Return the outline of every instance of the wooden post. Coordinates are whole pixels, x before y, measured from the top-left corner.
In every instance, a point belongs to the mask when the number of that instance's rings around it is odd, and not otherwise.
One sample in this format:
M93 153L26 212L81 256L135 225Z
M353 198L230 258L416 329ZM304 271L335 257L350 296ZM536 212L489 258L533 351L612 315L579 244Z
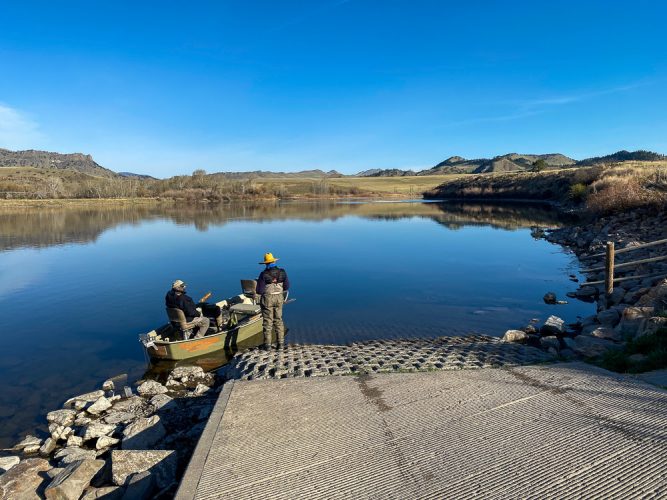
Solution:
M607 242L606 247L605 277L605 281L606 305L607 309L610 305L610 298L613 291L614 281L614 266L615 250L615 246L613 242Z

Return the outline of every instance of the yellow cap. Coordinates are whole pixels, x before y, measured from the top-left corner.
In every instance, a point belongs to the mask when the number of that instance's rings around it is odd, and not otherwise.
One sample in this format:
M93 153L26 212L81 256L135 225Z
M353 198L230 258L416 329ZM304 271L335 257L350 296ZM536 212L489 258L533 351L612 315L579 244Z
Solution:
M279 259L274 257L272 253L269 252L264 254L264 261L259 263L260 264L270 264L275 262L279 260Z

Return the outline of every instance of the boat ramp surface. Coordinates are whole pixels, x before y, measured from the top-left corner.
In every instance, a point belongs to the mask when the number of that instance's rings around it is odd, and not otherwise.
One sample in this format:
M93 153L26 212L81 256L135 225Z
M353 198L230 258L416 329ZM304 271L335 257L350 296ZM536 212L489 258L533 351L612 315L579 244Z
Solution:
M180 486L178 499L241 498L564 498L574 497L603 498L666 497L667 485L667 391L633 378L620 376L582 363L575 362L489 369L229 381L225 385Z

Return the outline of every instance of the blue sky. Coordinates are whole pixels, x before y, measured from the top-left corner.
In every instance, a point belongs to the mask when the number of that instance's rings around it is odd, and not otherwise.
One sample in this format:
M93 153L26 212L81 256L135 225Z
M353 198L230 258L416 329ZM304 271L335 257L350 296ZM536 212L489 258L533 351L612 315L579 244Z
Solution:
M509 152L533 153L560 152L578 158L609 153L621 149L649 149L667 153L667 37L664 33L667 3L659 1L437 1L357 0L169 2L3 1L0 5L0 147L90 153L103 166L164 177L203 168L209 171L335 169L349 174L367 168L427 168L452 155L486 157Z

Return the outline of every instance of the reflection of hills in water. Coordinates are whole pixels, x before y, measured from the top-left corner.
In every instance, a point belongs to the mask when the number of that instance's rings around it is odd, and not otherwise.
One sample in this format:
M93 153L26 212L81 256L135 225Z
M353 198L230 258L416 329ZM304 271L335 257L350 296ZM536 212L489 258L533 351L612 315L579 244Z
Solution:
M371 219L394 220L416 217L431 219L451 229L456 229L469 225L480 225L506 229L514 229L534 226L557 225L564 221L562 215L556 210L547 205L520 204L390 202L384 203L289 202L281 203L241 204L219 205L211 207L167 205L122 205L115 207L61 207L10 209L0 211L0 251L24 247L45 247L64 244L93 242L105 231L121 225L134 225L153 220L170 220L179 225L194 225L199 231L205 231L211 226L220 226L234 220L265 221L294 219L301 220L334 220L348 216L354 216Z

